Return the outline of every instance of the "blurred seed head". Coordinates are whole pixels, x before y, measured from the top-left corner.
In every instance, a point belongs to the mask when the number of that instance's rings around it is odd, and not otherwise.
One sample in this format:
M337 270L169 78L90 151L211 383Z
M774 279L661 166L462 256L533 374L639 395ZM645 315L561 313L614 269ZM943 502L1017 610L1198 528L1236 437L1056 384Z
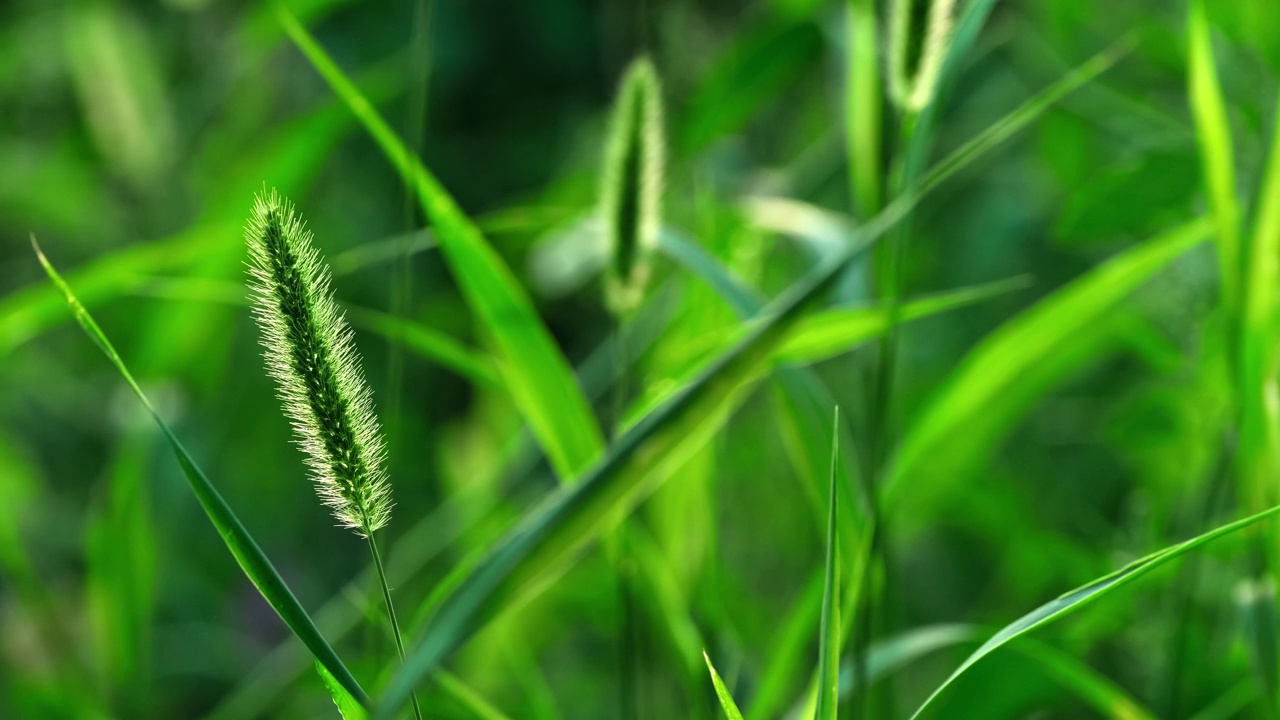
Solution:
M891 8L889 53L890 57L890 91L895 102L902 111L918 112L933 100L941 64L950 40L954 20L955 0L893 0Z
M610 258L605 280L606 302L612 313L622 314L634 309L641 299L650 274L649 257L657 242L661 219L661 201L665 145L660 82L651 62L645 57L632 62L624 77L614 109L610 130L610 138L602 174L601 211Z

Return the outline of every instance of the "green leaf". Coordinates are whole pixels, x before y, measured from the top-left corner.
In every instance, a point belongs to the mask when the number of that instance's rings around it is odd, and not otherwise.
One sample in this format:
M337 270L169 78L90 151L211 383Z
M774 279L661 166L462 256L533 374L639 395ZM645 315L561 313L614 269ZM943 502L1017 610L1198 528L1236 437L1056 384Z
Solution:
M316 670L330 694L343 720L368 720L368 714L365 708L351 694L318 660L315 664Z
M1048 676L1096 709L1103 716L1120 720L1151 720L1154 716L1119 687L1084 663L1061 651L1026 636L1009 645L1010 649L1030 661ZM901 669L929 654L948 647L976 642L984 633L980 627L968 625L945 624L916 628L876 643L868 651L867 672L868 681L873 682ZM855 686L853 668L847 663L841 670L841 696L859 691Z
M919 717L936 698L963 673L984 657L1009 642L1028 632L1072 613L1130 583L1168 562L1205 544L1279 514L1280 505L1227 524L1198 536L1155 552L1128 564L1124 568L1075 589L1037 608L1001 629L974 652L940 685L930 695L911 717Z
M277 17L291 39L370 134L398 172L402 174L414 190L431 225L443 255L471 309L498 350L500 372L516 404L546 452L551 465L562 479L574 478L601 454L604 445L603 436L568 364L516 278L470 219L465 216L437 179L414 157L368 100L343 73L287 8L277 3Z
M450 697L478 720L508 720L507 716L452 673L442 672L436 676L436 681L441 690Z
M743 720L743 716L736 704L731 694L723 682L704 649L703 656L710 674L715 691L725 715L728 720Z
M1206 16L1204 0L1193 0L1189 3L1188 28L1188 89L1207 193L1217 232L1223 301L1233 315L1240 302L1240 281L1242 256L1239 234L1240 209L1236 194L1232 136L1213 54L1209 22Z
M1105 321L1126 296L1160 270L1208 237L1213 225L1203 217L1132 248L1083 275L992 332L973 349L917 417L902 440L884 490L886 508L910 495L913 506L925 504L924 496L939 489L930 485L964 474L959 470L976 462L1016 418L1018 413L1082 361L1080 351L1109 327ZM931 467L947 467L947 473L929 473Z
M245 527L151 404L106 336L68 285L53 267L32 238L33 247L41 264L55 286L62 292L77 322L114 365L160 428L203 510L246 575L289 628L350 694L364 704L370 702L367 695L321 634L310 617Z
M389 342L401 345L424 357L456 372L461 376L482 386L498 389L503 388L498 371L491 360L480 353L464 345L452 337L417 322L376 310L346 306L346 316L353 326L378 334Z
M840 605L840 564L837 537L838 518L837 478L839 423L839 411L836 407L832 429L832 447L829 495L829 508L825 573L820 626L817 705L814 720L836 720L838 712L838 685L841 625L839 617Z
M1280 420L1273 397L1276 369L1275 333L1280 322L1280 114L1276 115L1271 148L1259 197L1255 225L1246 268L1240 347L1241 418L1239 460L1243 507L1254 510L1271 505L1277 496L1274 479L1280 467L1280 450L1276 441L1280 433Z
M888 325L887 311L880 307L855 307L851 308L835 308L813 314L801 321L791 335L779 348L775 357L780 362L815 363L847 352L859 344L884 333ZM936 294L903 304L899 310L898 321L905 322L929 317L965 307L1027 287L1031 284L1030 278L1024 276L1011 278Z

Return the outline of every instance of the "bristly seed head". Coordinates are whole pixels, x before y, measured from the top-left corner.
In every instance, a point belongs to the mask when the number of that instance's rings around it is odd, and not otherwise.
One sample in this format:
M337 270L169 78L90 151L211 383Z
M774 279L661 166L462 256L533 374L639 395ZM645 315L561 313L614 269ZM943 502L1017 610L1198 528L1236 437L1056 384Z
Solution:
M649 271L649 256L658 239L665 150L661 89L657 74L648 58L640 58L630 65L623 80L611 122L609 144L602 175L601 208L610 260L606 278L606 303L614 313L621 314L633 309L642 298Z
M943 57L950 42L956 0L892 0L890 23L890 89L894 100L903 110L918 112L933 100Z
M353 342L351 330L333 300L329 272L313 246L312 237L289 203L273 191L257 196L246 232L254 316L261 330L267 370L276 381L285 412L291 421L322 501L332 509L340 524L365 537L388 523L392 502L384 466L385 446L373 408L372 393L365 380Z

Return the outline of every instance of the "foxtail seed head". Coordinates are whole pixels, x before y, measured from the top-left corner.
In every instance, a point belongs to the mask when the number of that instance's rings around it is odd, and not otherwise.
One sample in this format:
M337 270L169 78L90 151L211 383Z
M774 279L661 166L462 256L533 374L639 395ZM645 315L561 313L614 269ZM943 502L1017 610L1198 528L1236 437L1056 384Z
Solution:
M932 101L943 57L950 41L956 0L892 0L890 23L890 89L894 100L903 111L918 112Z
M657 243L660 221L665 144L662 127L663 117L660 82L651 62L645 57L632 62L625 75L613 113L610 130L610 139L602 175L601 210L610 257L606 280L606 302L613 313L620 314L632 309L640 302L649 274L649 255Z
M353 343L352 332L336 306L330 286L330 274L312 244L312 237L289 203L274 192L258 196L246 229L253 314L261 330L267 371L276 381L286 415L290 418L321 499L330 507L340 524L366 537L389 522L391 505L390 489L384 468L385 448L368 387Z

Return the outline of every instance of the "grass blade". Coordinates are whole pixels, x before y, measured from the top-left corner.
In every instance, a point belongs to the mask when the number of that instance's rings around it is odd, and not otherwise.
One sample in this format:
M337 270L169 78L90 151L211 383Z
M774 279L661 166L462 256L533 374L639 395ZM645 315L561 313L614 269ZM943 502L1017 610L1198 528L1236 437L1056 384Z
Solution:
M780 362L814 363L845 353L861 343L881 335L888 327L888 313L883 307L856 307L852 308L835 308L811 315L800 322L792 334L777 350L776 359ZM927 296L901 305L897 320L906 322L925 318L966 307L1028 287L1031 279L1025 277L1016 277Z
M202 508L245 573L284 622L346 691L364 705L370 703L367 695L316 627L314 623L272 564L226 502L153 407L106 336L67 284L48 261L33 238L31 242L39 260L54 285L62 292L76 320L117 369L160 428Z
M1066 689L1095 708L1103 716L1123 720L1153 720L1154 716L1120 688L1087 665L1059 650L1024 636L1008 648L1021 655ZM984 633L980 627L968 625L945 624L916 628L872 645L868 659L868 681L873 682L901 669L926 656L942 649L962 644L976 643ZM841 670L841 696L856 692L853 668L848 662Z
M1241 251L1239 233L1240 210L1236 194L1232 137L1213 53L1210 30L1204 0L1192 0L1189 4L1188 27L1188 90L1208 199L1216 225L1223 301L1233 317L1240 302Z
M839 424L839 407L835 411L832 432L832 448L829 496L829 510L827 536L827 552L820 627L817 706L814 720L836 720L838 708L838 687L841 627L839 618L840 600L839 545L837 541L838 514L837 489L837 476Z
M1240 505L1247 511L1255 512L1276 504L1278 496L1275 479L1280 467L1280 409L1276 401L1277 361L1276 332L1280 314L1280 114L1276 115L1272 144L1258 201L1258 207L1246 271L1239 351L1240 367L1240 435L1238 455ZM1277 692L1277 659L1275 606L1254 605L1252 621L1257 631L1249 633L1247 638L1257 672L1263 676L1263 684L1274 706ZM1276 552L1278 537L1274 528L1259 534L1255 572L1266 572L1273 584L1278 573Z
M442 672L437 677L437 683L443 692L478 720L508 720L507 716L495 707L487 700L457 677L450 673Z
M926 475L927 468L939 464L939 456L947 455L948 476L978 458L1001 435L1020 410L1081 360L1074 352L1087 338L1107 329L1104 319L1127 295L1161 269L1209 236L1213 225L1204 217L1172 230L1119 255L1062 288L993 332L970 352L908 430L897 453L884 493L887 506L900 500L909 486L912 497L938 489L926 487L925 479L943 482L941 474Z
M442 251L465 298L499 352L500 371L514 399L558 474L562 479L574 478L603 452L603 436L568 364L516 278L435 177L412 154L367 99L345 75L283 4L276 4L278 19L291 39L370 134L393 165L415 191Z
M710 674L716 695L728 720L743 720L743 716L736 704L731 694L723 682L710 660L705 650L703 656Z
M497 367L483 354L467 347L454 338L420 323L377 310L346 306L346 316L353 326L381 335L388 342L402 345L423 357L451 370L482 387L500 390L503 386Z
M368 720L367 710L351 694L322 664L316 662L315 667L323 683L330 694L343 720Z
M1155 552L1131 563L1117 571L1062 595L1030 612L1001 629L974 652L930 695L911 717L916 718L956 679L985 656L1025 633L1072 613L1135 580L1170 561L1219 538L1280 514L1280 505L1224 525L1198 536Z

